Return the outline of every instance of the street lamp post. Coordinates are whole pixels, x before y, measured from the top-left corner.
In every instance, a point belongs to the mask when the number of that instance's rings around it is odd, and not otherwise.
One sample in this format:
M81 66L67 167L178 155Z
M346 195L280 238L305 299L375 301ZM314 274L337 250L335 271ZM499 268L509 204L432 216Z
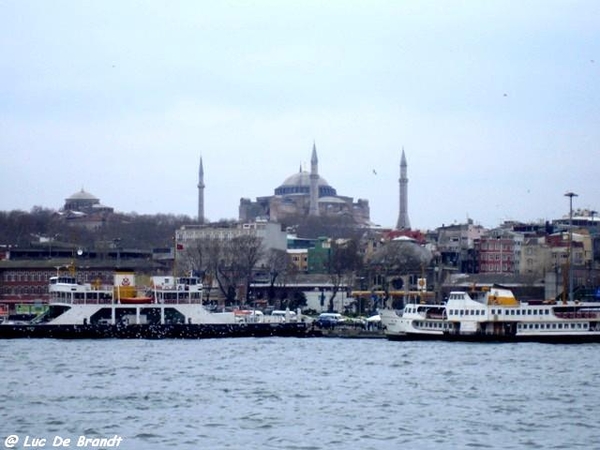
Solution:
M577 197L578 195L572 192L568 192L564 195L569 198L569 230L568 261L569 267L568 271L569 281L569 301L572 302L573 300L573 264L572 247L573 233L572 229L573 209L573 197Z

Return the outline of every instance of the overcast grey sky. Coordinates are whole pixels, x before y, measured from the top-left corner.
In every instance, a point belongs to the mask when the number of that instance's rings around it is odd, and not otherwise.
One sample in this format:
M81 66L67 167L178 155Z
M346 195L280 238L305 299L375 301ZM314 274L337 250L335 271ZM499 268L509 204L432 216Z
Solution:
M65 198L83 188L120 212L197 214L198 159L203 156L205 172L205 215L211 220L237 217L240 197L267 196L302 164L308 166L313 140L317 146L320 174L342 195L369 199L374 223L394 227L398 214L399 161L403 146L408 160L409 215L414 228L425 229L468 219L490 227L507 220L555 219L568 212L567 190L578 193L574 206L600 209L600 2L596 0L376 1L166 1L0 0L0 148L4 156L0 171L0 210L62 207Z

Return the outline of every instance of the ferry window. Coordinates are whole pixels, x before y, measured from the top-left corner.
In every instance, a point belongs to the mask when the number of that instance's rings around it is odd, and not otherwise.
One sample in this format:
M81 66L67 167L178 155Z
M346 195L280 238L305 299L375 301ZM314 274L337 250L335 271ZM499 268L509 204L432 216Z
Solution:
M519 311L518 309L516 312L516 315L520 315L521 313L520 309Z
M564 324L560 323L558 325L558 329L562 329L564 327L562 325Z
M577 326L578 329L581 329L582 328L582 324L580 323L578 323Z
M535 324L535 329L539 329L539 324Z
M552 328L555 329L556 329L556 324L552 324Z
M549 310L545 310L544 313L545 315L549 315L550 310L549 312Z

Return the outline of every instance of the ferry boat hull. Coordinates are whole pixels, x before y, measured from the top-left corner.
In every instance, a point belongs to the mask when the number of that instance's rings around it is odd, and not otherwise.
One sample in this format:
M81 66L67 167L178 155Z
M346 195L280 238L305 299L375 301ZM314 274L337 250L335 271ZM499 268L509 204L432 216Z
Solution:
M386 338L391 341L436 341L459 342L486 343L510 343L527 342L557 344L573 344L600 343L600 334L575 334L553 335L498 335L476 334L451 334L447 333L439 334L409 333L396 333L394 334L386 334Z
M180 324L127 324L109 325L105 324L65 325L38 324L34 325L22 324L11 325L7 324L0 325L0 339L35 338L76 339L107 339L111 338L124 339L195 339L249 337L305 337L313 336L304 322L298 323L247 323Z

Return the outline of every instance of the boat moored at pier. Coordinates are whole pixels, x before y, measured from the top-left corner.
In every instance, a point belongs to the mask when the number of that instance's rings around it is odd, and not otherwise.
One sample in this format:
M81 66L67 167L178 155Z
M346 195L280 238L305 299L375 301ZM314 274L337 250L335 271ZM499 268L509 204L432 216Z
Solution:
M27 324L4 324L0 326L0 338L16 338L20 337L101 338L111 337L126 338L191 338L257 336L306 336L306 325L302 322L287 323L279 322L275 323L249 322L242 321L234 312L216 312L208 310L203 304L201 279L194 277L154 276L150 288L136 288L134 273L116 273L114 286L103 286L98 283L79 283L74 275L51 277L49 286L50 298L47 310Z
M391 340L437 340L460 341L498 341L515 342L522 341L570 343L600 342L600 302L557 301L547 302L541 301L519 302L509 289L495 286L490 288L481 290L451 292L446 302L442 304L407 303L401 312L389 309L381 310L381 317L387 338Z

